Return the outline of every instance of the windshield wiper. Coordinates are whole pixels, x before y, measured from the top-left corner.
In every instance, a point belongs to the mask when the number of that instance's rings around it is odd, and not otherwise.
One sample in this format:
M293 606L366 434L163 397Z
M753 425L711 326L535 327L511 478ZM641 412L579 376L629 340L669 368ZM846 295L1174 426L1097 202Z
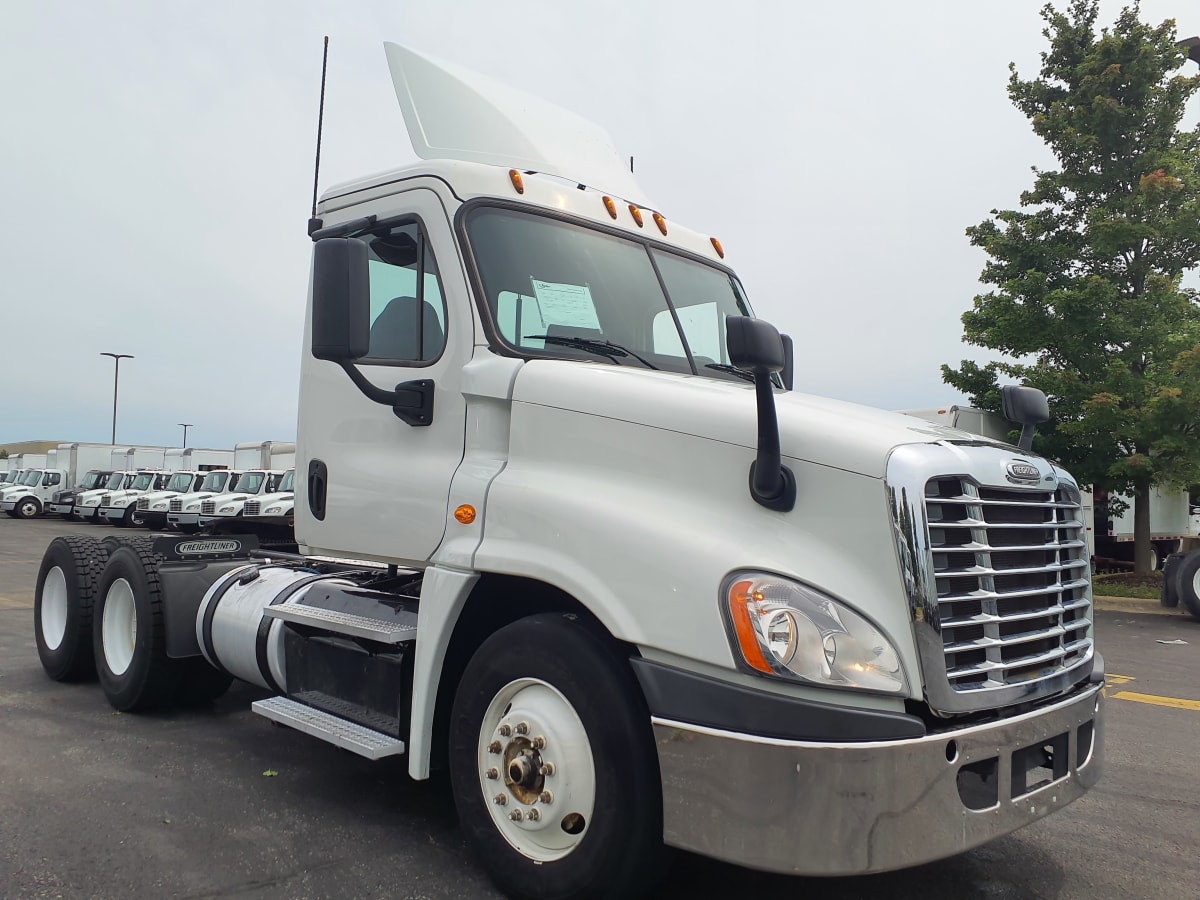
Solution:
M549 344L572 347L585 351L605 356L616 362L618 357L632 356L648 368L654 370L659 368L636 353L611 341L556 335L543 334L541 335L525 335L524 340L540 339Z
M731 365L726 364L708 363L705 367L737 376L749 382L754 382L755 378L751 373Z

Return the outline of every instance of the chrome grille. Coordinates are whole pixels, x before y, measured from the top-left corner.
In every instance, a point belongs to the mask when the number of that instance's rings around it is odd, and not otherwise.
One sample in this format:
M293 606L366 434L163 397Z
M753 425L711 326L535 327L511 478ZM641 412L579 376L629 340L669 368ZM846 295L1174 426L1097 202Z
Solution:
M986 692L1015 687L1030 688L1086 661L1092 654L1089 569L1081 507L1074 489L1026 490L980 486L966 477L931 478L926 484L924 498L936 596L936 608L946 679L953 693Z
M243 516L256 516L260 515L261 502L257 500L248 500L244 505Z
M215 502L210 500L206 500L201 502L201 515L211 515L215 514L216 508Z
M183 501L180 499L171 499L169 506L169 511L176 513L182 512L183 506Z

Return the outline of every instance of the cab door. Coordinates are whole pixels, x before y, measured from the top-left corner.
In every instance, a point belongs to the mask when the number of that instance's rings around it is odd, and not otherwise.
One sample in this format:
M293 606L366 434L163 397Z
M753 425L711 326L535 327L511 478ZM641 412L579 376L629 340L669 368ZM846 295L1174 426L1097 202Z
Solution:
M450 482L464 454L465 403L461 388L462 368L471 356L474 339L474 316L446 211L434 190L413 189L354 208L354 218L375 214L380 225L352 236L367 243L370 286L370 342L368 354L350 365L374 387L388 391L415 382L432 382L433 407L427 423L404 421L392 408L369 398L341 364L315 358L311 352L312 304L310 299L299 408L296 522L297 539L311 550L415 564L432 557L445 532Z

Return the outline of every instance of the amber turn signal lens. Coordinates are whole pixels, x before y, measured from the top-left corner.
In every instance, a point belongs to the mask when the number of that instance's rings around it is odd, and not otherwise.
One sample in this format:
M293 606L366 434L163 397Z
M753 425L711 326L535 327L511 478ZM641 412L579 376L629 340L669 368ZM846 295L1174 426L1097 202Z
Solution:
M725 255L721 242L715 238L710 238L711 243L717 253L719 258L723 259Z
M524 194L524 188L523 179L520 172L515 169L510 169L509 174L510 180L514 188L518 194Z
M755 634L747 604L752 601L761 600L762 596L751 592L752 582L745 580L736 583L730 587L728 597L729 608L739 646L746 663L754 669L767 674L773 674L774 670L764 655Z
M641 211L637 206L630 204L629 209L632 216L638 227L643 227L643 219Z
M458 522L465 525L473 523L476 517L476 511L474 507L468 504L465 504L458 507L455 511L454 516Z
M603 202L611 218L616 219L618 214L615 202L611 197L605 196L603 198Z
M661 233L665 236L667 235L667 226L664 218L657 212L653 214L653 218Z

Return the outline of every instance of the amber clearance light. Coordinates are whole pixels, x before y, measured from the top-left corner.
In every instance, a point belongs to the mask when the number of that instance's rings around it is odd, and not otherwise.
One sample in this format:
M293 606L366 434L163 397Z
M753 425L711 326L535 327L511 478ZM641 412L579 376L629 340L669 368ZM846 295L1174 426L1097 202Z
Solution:
M615 202L611 197L605 196L603 198L603 203L611 218L616 219L618 214Z
M643 227L643 219L641 211L636 205L630 204L629 206L629 210L638 227Z
M525 190L521 173L515 169L510 169L509 174L510 180L514 188L518 194L523 194Z
M710 239L711 243L719 258L723 259L725 255L721 242L714 237Z
M459 523L466 525L473 523L476 518L476 510L472 505L464 504L455 509L454 516Z

